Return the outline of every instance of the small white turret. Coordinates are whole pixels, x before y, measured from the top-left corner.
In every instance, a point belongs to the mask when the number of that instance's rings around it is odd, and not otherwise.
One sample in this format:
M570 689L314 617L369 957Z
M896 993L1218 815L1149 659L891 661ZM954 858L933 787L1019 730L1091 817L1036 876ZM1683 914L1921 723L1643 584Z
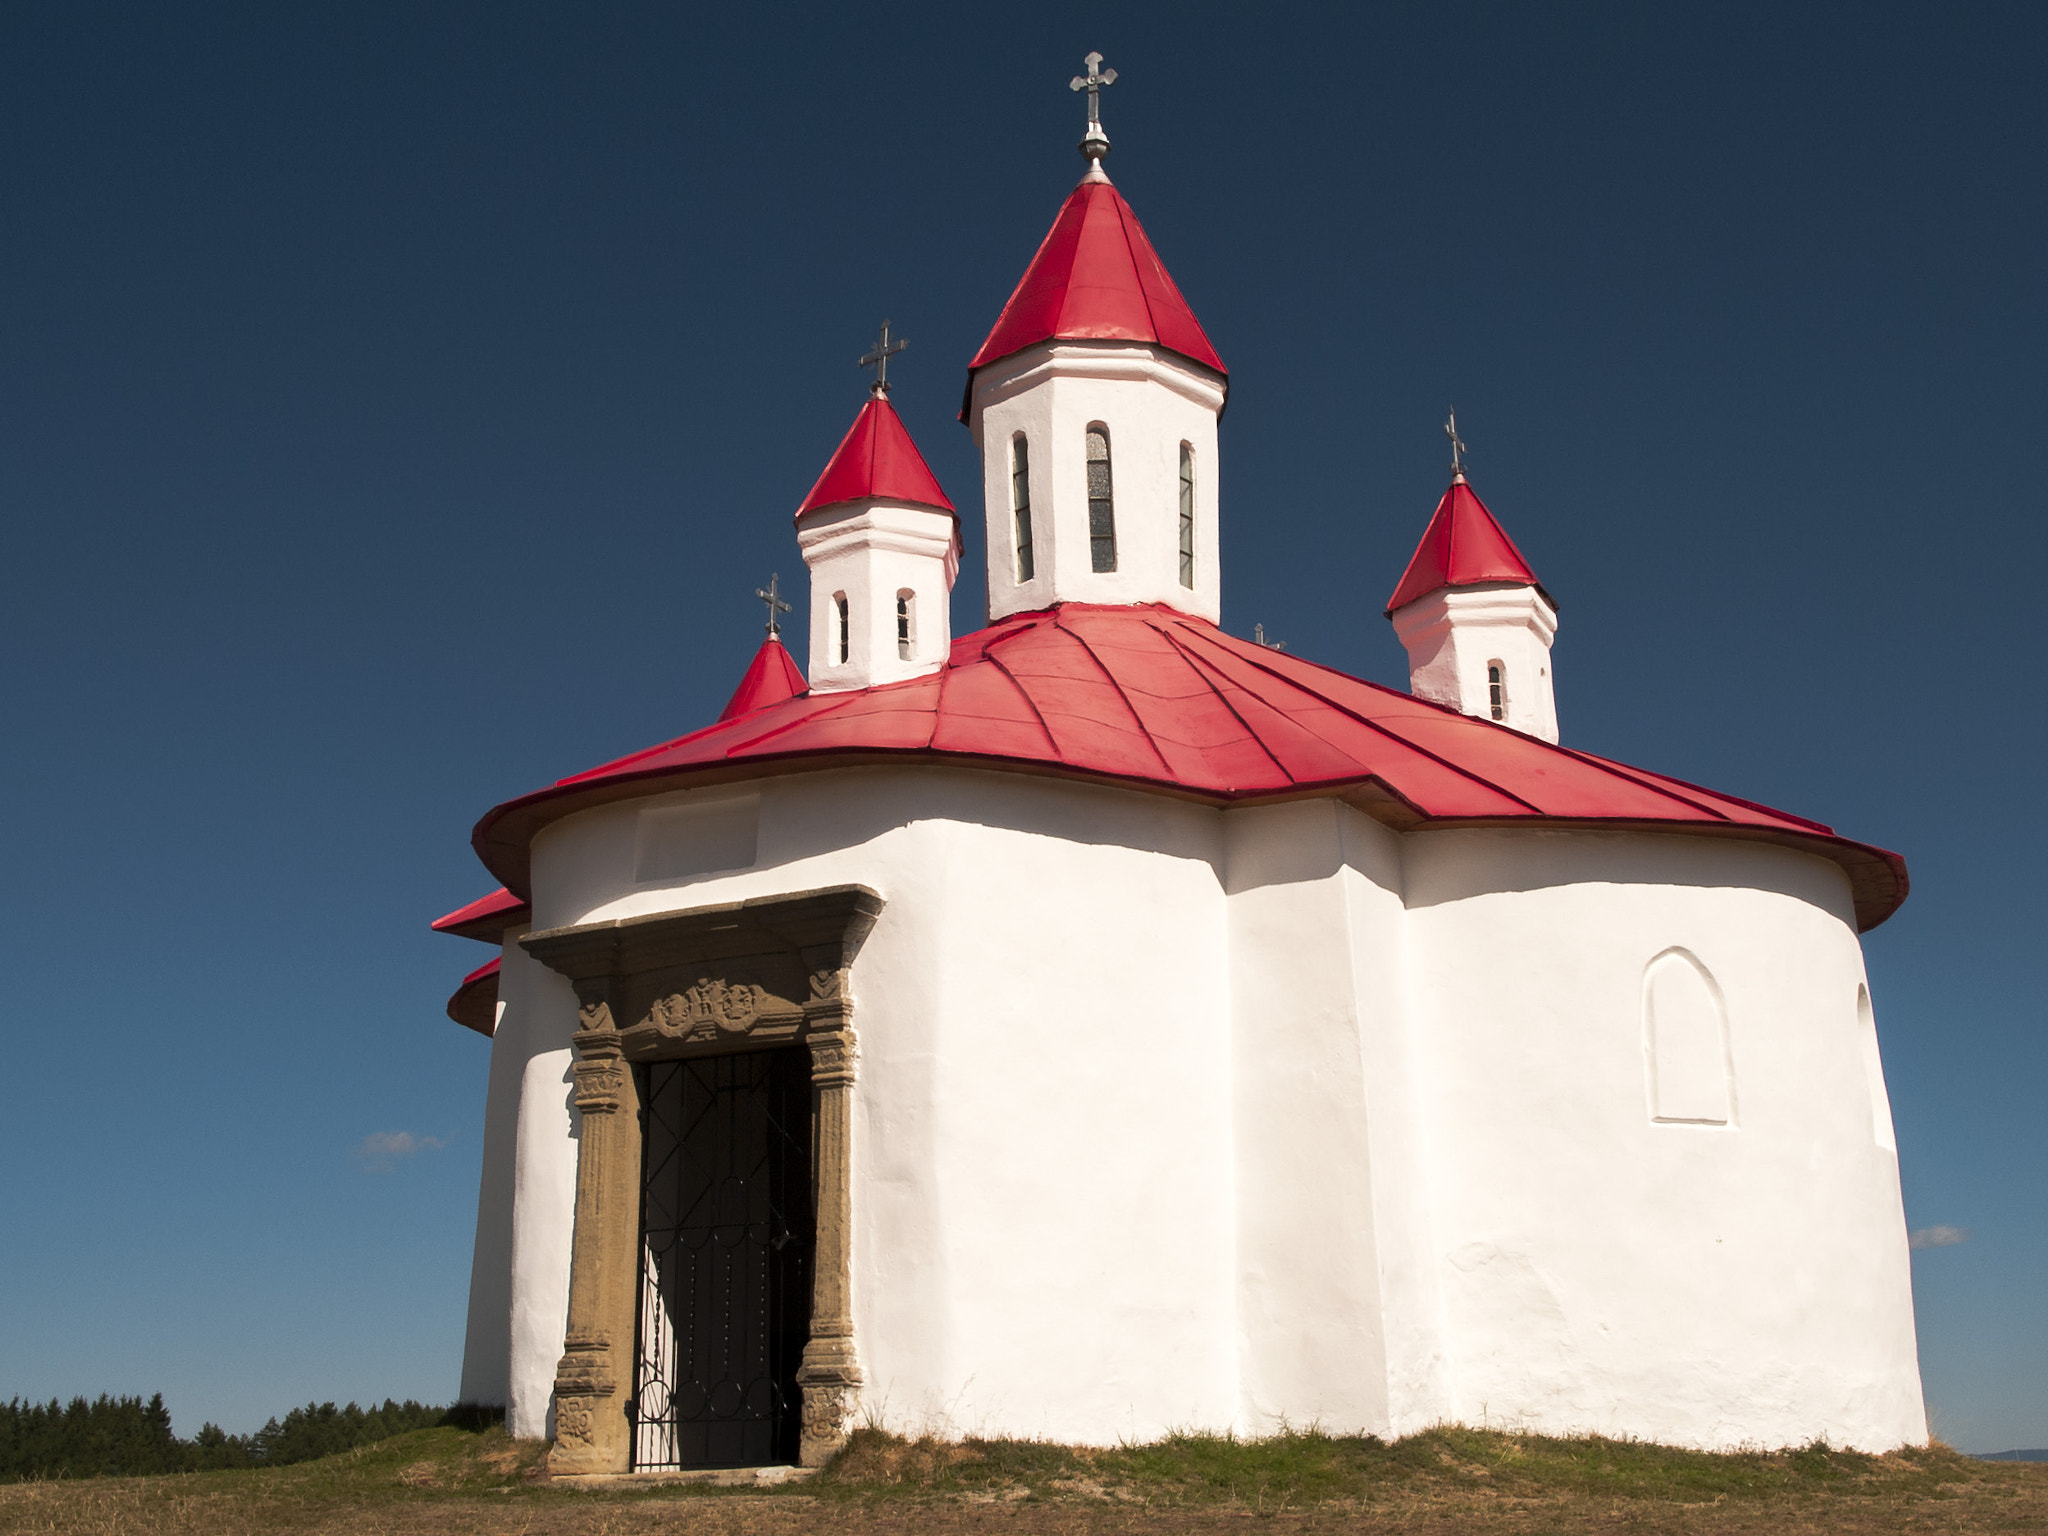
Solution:
M1557 627L1557 609L1524 559L1466 481L1453 418L1446 430L1453 440L1453 477L1386 611L1409 657L1411 693L1554 743L1559 738L1550 651Z
M812 580L808 687L812 693L848 691L927 674L941 669L950 651L950 593L960 565L958 517L886 397L886 382L880 383L796 515L798 543Z

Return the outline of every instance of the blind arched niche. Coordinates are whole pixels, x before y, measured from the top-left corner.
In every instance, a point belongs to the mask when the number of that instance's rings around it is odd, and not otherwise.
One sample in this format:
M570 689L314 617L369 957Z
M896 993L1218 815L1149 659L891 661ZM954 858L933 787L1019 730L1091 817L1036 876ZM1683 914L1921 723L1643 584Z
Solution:
M1655 1122L1725 1126L1733 1123L1733 1098L1725 1006L1720 990L1703 963L1686 949L1674 947L1655 956L1646 967L1642 992L1643 1037L1650 1116Z

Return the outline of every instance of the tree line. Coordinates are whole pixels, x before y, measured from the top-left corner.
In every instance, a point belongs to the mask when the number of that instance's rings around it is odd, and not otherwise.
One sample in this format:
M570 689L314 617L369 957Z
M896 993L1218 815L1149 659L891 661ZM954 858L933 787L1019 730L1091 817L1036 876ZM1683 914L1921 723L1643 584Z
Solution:
M498 1411L467 1406L432 1407L409 1400L362 1408L356 1404L310 1403L271 1420L253 1434L232 1436L208 1421L191 1440L176 1438L161 1395L113 1397L103 1394L94 1401L75 1396L68 1404L10 1399L0 1410L0 1480L158 1474L230 1468L276 1467L311 1460L415 1430L446 1425L476 1429L500 1418Z

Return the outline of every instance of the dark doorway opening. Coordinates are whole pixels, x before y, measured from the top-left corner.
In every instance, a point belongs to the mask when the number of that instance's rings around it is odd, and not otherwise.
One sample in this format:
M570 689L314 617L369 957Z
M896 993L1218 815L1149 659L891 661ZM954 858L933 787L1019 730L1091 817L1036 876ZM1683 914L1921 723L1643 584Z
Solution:
M800 1396L795 1378L809 1333L815 1229L812 1162L813 1095L808 1049L800 1047L656 1063L639 1067L644 1129L636 1379L632 1407L635 1468L729 1467L795 1463L799 1450Z

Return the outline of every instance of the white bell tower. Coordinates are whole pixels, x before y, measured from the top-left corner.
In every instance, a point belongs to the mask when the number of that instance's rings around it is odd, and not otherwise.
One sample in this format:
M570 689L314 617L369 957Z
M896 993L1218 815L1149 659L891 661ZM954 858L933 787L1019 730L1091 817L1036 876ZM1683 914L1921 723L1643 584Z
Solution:
M990 619L1073 601L1113 605L1158 603L1213 622L1220 619L1217 423L1227 398L1228 373L1130 208L1101 168L1110 143L1100 124L1099 92L1116 78L1093 53L1072 88L1089 93L1088 127L1079 147L1089 165L972 362L962 413L983 456Z
M1217 496L1217 424L1225 399L1224 381L1160 346L1049 340L976 371L968 416L983 462L990 619L1070 601L1117 605L1159 603L1216 623L1221 609Z

